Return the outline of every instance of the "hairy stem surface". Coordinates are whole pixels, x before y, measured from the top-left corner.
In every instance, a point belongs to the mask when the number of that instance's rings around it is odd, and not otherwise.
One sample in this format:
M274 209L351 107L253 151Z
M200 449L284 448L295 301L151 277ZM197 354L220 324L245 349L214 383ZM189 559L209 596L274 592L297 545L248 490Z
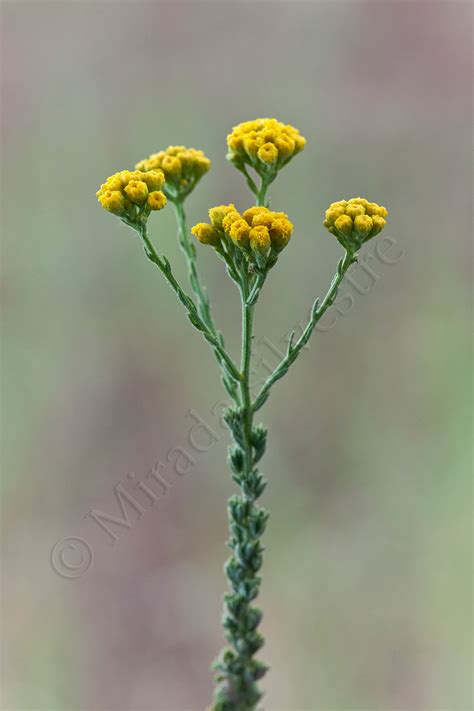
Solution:
M210 304L206 288L202 284L199 274L196 261L197 257L195 245L188 230L185 210L184 205L182 200L175 200L173 203L178 230L178 237L181 249L185 257L188 270L188 277L190 285L196 297L197 309L199 315L210 331L215 337L223 350L225 346L223 335L216 327L212 316ZM234 398L236 392L235 381L228 377L223 367L222 379L227 392ZM218 349L214 349L216 357L221 366L225 366L222 357Z
M257 682L266 672L267 667L253 657L263 645L263 638L257 630L262 617L261 610L251 604L258 594L261 580L258 574L263 561L263 549L260 542L268 517L267 512L256 503L263 491L266 483L256 466L265 451L266 431L261 427L254 428L250 389L250 369L254 306L247 303L249 286L247 278L243 278L241 288L242 314L242 379L240 385L240 406L227 411L226 418L234 443L230 449L229 462L233 474L233 478L240 487L240 494L232 497L228 503L230 534L229 546L233 552L225 567L230 589L229 593L225 595L225 607L223 623L226 638L231 646L225 650L215 665L219 684L215 697L214 711L253 711L262 695Z

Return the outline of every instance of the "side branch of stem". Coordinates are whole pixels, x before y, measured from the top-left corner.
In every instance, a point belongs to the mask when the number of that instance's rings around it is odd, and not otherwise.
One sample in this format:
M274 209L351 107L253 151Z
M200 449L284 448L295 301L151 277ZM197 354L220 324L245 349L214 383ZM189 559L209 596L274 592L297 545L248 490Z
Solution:
M292 335L289 343L287 353L265 382L251 407L254 413L264 404L268 397L271 389L275 382L282 378L287 372L292 363L295 361L303 348L308 342L316 325L330 306L334 303L340 286L349 268L357 259L356 255L352 252L346 251L345 255L339 262L337 271L326 294L321 302L317 298L314 302L308 322L300 338L294 344Z

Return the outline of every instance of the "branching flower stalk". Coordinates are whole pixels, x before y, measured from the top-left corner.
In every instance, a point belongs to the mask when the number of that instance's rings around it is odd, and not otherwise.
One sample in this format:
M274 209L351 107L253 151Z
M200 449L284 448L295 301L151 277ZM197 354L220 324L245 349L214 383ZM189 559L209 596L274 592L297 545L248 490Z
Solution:
M297 341L292 333L286 353L253 400L251 392L251 351L256 305L268 276L292 236L293 226L285 213L270 210L267 193L280 171L304 148L306 141L295 128L272 119L259 119L240 124L227 137L228 159L244 177L256 203L240 213L232 203L211 208L209 214L210 222L194 224L191 232L200 244L211 246L225 265L229 276L239 289L242 314L242 335L240 365L236 364L214 322L209 298L198 271L196 246L186 224L185 201L203 175L210 169L210 161L201 150L179 146L171 146L137 163L135 171L124 170L109 177L97 193L98 200L106 210L117 216L137 233L149 260L159 269L185 309L189 320L211 346L221 371L223 383L232 402L224 417L232 438L228 459L231 475L240 491L228 500L231 557L224 566L230 589L224 596L223 629L228 644L215 663L216 687L212 711L254 711L263 695L258 683L268 668L255 657L265 641L258 630L263 612L253 604L259 593L264 550L261 541L270 514L257 503L267 483L259 469L259 463L266 449L267 429L254 422L255 415L265 403L274 384L284 376L308 342L316 325L336 299L341 284L362 245L384 229L388 212L385 208L362 198L337 201L328 207L323 224L345 249L325 297L314 301L308 321ZM192 296L179 284L166 257L158 253L148 234L148 220L152 212L162 210L169 201L173 204L178 230L178 240L186 262Z

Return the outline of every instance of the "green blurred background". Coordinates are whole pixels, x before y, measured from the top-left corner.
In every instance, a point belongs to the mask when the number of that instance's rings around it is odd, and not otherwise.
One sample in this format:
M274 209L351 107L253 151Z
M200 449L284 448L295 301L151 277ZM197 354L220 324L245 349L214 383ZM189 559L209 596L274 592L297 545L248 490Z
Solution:
M295 236L271 276L259 304L256 328L256 379L277 360L272 351L329 284L342 249L321 227L324 208L338 198L362 195L388 206L392 264L381 261L372 242L367 247L375 277L358 269L341 302L286 379L277 385L262 415L271 432L263 469L270 481L264 500L271 512L261 600L267 643L261 655L273 668L265 680L265 708L275 711L466 711L471 708L471 646L470 313L471 163L471 5L466 2L62 2L3 2L3 321L4 621L3 708L72 711L198 711L211 701L212 683L208 667L222 643L220 625L226 531L225 499L234 489L225 467L227 439L218 420L222 391L213 359L204 341L191 330L171 291L147 261L134 235L97 205L95 191L107 176L174 142L203 148L214 165L187 203L191 223L203 220L210 205L233 201L245 208L250 200L239 174L225 160L225 136L236 122L269 115L296 125L308 140L307 149L283 172L271 192L274 208L288 212L295 225ZM121 481L128 490L160 460L168 492L140 518L131 510L131 529L112 526L121 537L116 543L86 514L92 509L118 514L113 487ZM220 321L235 352L240 336L238 297L212 250L201 247L198 257ZM73 580L55 572L49 556L56 541L78 535L92 547L94 565ZM185 280L171 208L151 218L152 237ZM194 433L205 452L190 448L191 407L214 429L219 440L208 450L203 430ZM180 477L166 458L177 445L194 457L188 474ZM65 549L66 564L80 567L86 551Z

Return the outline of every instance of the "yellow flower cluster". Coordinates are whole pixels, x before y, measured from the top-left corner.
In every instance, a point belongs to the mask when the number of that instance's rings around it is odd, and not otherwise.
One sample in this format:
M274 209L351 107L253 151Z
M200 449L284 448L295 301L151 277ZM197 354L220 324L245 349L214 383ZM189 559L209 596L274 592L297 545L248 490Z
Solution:
M326 211L323 224L331 233L335 235L344 247L357 250L362 244L376 235L386 226L387 208L359 197L332 203Z
M96 194L97 198L103 208L129 222L135 222L138 217L148 216L150 210L161 210L166 205L167 199L162 191L165 181L165 174L159 170L154 170L149 172L133 171L124 170L109 177Z
M234 127L232 133L227 136L227 142L229 150L228 159L238 166L246 163L251 165L260 173L275 172L289 161L293 156L302 151L306 143L306 139L302 137L297 129L290 125L286 125L273 118L261 118L255 120L242 123Z
M269 255L271 251L278 253L287 245L294 227L284 212L272 212L268 208L261 206L252 207L240 214L233 204L212 207L209 211L210 223L199 223L192 228L192 232L201 243L211 245L215 247L219 246L224 239L248 253L253 253L261 259Z
M180 146L170 146L165 150L154 154L136 164L136 169L141 171L160 170L166 175L166 190L171 198L187 195L193 188L199 179L209 170L211 163L202 150Z

